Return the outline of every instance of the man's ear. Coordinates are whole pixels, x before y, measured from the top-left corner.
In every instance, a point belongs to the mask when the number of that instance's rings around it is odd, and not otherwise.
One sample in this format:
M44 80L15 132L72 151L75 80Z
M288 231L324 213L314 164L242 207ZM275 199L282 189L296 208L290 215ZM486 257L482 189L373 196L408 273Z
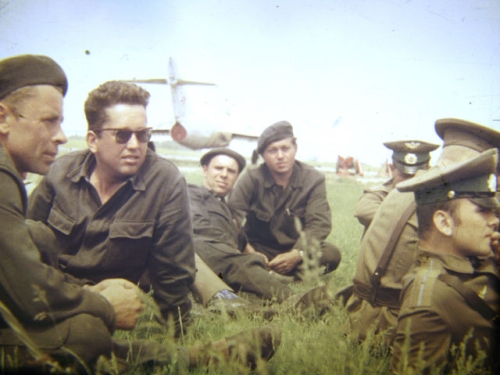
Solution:
M96 153L98 149L97 144L98 137L96 133L94 131L88 130L86 138L87 144L89 148L92 153Z
M4 103L0 102L0 134L4 135L8 135L10 128L8 120L7 122L8 117L10 114L8 112L8 108Z
M453 233L453 229L454 223L453 219L449 213L445 211L441 210L437 210L434 214L433 217L433 221L434 225L439 232L444 235L448 237L452 235Z

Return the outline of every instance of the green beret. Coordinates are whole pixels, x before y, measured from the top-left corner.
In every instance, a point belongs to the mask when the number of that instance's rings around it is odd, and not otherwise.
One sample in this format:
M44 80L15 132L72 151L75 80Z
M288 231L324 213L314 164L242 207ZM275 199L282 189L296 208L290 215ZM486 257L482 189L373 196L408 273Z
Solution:
M384 143L384 146L393 151L393 155L392 157L395 167L403 173L413 175L420 169L427 169L428 163L430 159L430 152L436 150L440 145L414 140L406 140L404 141L396 141Z
M288 138L292 138L294 137L292 125L286 121L280 121L266 128L261 135L258 140L258 145L257 150L259 154L263 153L269 144L278 141Z
M498 160L498 153L497 149L489 149L476 157L457 164L451 165L447 167L435 167L428 171L422 174L402 182L395 186L400 192L414 192L417 205L428 204L448 201L453 199L468 198L478 205L488 208L495 208L500 207L499 202L496 197L497 185L497 179L495 173Z
M454 118L443 118L445 119L440 119L435 122L435 128L436 132L443 141L443 147L454 145L458 145L467 147L477 151L482 152L491 148L500 148L500 132L494 129L468 121Z
M239 167L240 174L245 167L246 161L244 157L238 153L230 149L226 148L215 148L210 150L201 157L200 162L201 165L208 165L212 159L214 157L218 155L225 155L235 159Z
M67 77L61 67L53 60L47 56L37 55L20 55L0 60L0 99L2 99L14 91L25 86L40 85L48 85L60 87L65 95L67 91L68 85Z

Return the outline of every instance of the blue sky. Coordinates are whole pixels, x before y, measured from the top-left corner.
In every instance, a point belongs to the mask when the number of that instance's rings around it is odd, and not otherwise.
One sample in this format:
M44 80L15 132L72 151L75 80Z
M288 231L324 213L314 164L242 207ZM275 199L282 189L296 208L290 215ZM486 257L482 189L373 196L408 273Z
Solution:
M432 124L439 117L459 117L500 129L500 0L313 0L309 1L219 0L104 1L90 0L0 0L0 57L24 53L39 53L51 56L63 66L71 82L65 105L65 130L68 135L85 134L86 126L82 109L87 93L104 81L112 79L166 77L168 58L173 56L181 77L218 83L217 90L193 94L198 117L215 116L224 129L257 134L274 121L287 120L293 124L299 143L299 159L336 160L337 154L354 156L370 164L379 165L389 154L381 142L403 139L419 139L439 143ZM155 127L173 120L168 87L146 86L153 95L149 110L149 124ZM210 95L210 106L204 105L204 94Z

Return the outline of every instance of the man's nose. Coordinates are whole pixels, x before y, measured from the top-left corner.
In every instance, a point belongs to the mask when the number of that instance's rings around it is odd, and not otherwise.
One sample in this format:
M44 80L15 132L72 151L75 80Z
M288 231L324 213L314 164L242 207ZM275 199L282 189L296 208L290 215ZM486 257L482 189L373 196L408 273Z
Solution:
M130 148L136 148L138 147L140 143L138 139L136 134L134 132L131 137L127 143L127 147Z
M67 142L67 138L64 133L60 124L59 127L53 138L54 141L58 144L64 144Z

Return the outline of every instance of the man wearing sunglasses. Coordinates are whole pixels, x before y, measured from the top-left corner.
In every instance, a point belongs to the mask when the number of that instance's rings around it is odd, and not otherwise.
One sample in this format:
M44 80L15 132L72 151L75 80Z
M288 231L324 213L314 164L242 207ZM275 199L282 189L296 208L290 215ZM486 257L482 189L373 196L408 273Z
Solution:
M90 92L85 103L85 112L89 127L87 137L88 149L70 153L59 158L46 176L32 193L29 201L28 218L46 223L54 232L62 250L58 257L60 267L66 272L80 279L95 282L111 278L124 278L136 284L148 269L154 292L154 297L161 311L163 323L175 322L176 334L189 324L191 304L187 294L196 274L186 182L174 164L162 158L147 148L152 132L147 125L146 107L150 96L147 91L134 84L115 81L109 81Z
M67 141L61 127L63 116L63 99L68 87L67 77L61 67L49 57L37 55L20 55L0 60L0 192L0 255L2 260L0 266L0 373L10 373L93 372L97 360L102 356L110 359L113 352L118 359L112 367L125 370L128 358L135 358L139 363L171 365L174 361L182 367L203 366L216 356L218 360L236 357L252 367L259 357L269 359L279 343L279 331L272 327L251 330L207 345L188 347L172 347L144 341L116 340L112 338L114 329L133 329L143 307L138 288L127 280L107 280L92 286L82 286L79 280L55 268L52 255L57 252L54 241L37 243L41 232L52 232L45 225L25 220L27 194L22 179L28 172L46 175L58 152L58 146Z

